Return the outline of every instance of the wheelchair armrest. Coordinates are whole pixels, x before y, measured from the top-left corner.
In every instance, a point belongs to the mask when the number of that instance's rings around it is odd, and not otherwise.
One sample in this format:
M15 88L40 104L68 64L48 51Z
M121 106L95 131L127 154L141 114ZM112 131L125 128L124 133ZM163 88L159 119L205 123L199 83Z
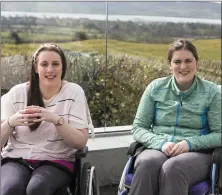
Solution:
M141 143L137 142L133 142L132 144L131 142L129 149L128 147L128 151L127 154L131 156L133 156L136 152L137 149L143 146Z
M88 148L86 145L83 149L79 150L75 153L75 157L76 159L80 159L82 157L86 157L86 156L88 152Z
M213 152L212 159L213 163L222 164L222 147L218 148L215 148Z

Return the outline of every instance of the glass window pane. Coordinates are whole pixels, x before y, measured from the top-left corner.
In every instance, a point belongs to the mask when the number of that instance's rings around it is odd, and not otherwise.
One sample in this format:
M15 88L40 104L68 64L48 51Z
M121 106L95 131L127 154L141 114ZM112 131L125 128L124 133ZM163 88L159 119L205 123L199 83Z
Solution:
M67 58L68 66L65 79L78 84L83 87L87 97L92 118L95 127L100 127L104 126L104 106L105 96L104 91L105 49L106 2L1 2L1 24L2 48L1 52L2 70L2 88L4 92L15 85L27 81L29 76L29 71L31 64L31 57L40 44L48 42L55 43L63 49Z
M221 78L221 68L220 64L221 56L221 6L219 3L207 2L135 2L108 2L108 35L107 46L108 50L107 79L106 116L107 120L106 122L107 126L128 125L132 125L140 99L147 85L156 78L163 77L171 74L167 60L167 52L169 44L175 40L181 38L192 40L198 49L200 58L198 75L204 78L220 84Z

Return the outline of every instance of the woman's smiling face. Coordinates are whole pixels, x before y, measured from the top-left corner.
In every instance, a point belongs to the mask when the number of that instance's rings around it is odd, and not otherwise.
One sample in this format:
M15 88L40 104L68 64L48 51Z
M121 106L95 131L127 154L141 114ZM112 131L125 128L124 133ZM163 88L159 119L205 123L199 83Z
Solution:
M61 84L62 66L61 58L59 54L53 51L41 51L37 58L37 61L35 69L39 76L39 81L41 86L45 86L49 87L50 85L53 87L54 87Z
M172 57L170 64L170 68L172 72L175 77L178 87L181 86L186 86L189 88L193 82L194 76L197 70L197 62L192 52L182 49L181 50L177 50L173 52Z

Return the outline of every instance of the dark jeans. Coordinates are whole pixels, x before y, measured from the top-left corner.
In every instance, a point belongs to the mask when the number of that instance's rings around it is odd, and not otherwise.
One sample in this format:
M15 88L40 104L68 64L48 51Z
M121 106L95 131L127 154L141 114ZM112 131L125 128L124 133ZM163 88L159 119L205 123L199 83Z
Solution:
M57 189L61 188L67 184L71 183L71 173L55 166L49 163L35 165L33 163L34 170L29 168L27 164L16 161L12 161L8 160L6 163L2 163L1 170L1 195L14 195L12 194L19 195L53 195Z

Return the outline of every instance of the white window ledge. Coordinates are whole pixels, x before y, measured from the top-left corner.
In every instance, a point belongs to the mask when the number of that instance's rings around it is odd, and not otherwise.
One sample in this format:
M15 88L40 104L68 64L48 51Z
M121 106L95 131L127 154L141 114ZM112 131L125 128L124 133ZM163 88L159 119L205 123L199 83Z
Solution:
M94 133L98 133L111 132L116 132L127 131L131 131L132 125L128 125L126 126L116 126L106 127L94 128Z
M94 129L95 133L95 137L94 140L90 138L88 141L87 146L88 146L90 151L106 150L108 149L127 148L134 141L133 137L131 133L131 127L133 126L129 125L131 126L120 126L101 128L96 128Z

